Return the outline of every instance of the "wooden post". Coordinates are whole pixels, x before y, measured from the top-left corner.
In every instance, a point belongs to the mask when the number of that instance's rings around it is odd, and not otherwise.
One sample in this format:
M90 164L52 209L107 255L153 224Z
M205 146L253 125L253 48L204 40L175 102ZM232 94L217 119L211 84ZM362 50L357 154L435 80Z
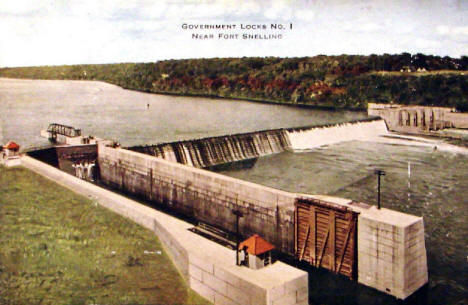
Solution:
M327 229L327 230L323 244L319 252L319 255L316 262L315 267L320 267L324 252L328 241L330 230L330 228Z
M295 256L297 259L298 255L298 237L299 239L298 232L298 205L297 198L295 203L294 226L294 250Z
M336 273L339 273L341 269L342 264L350 238L351 235L354 230L355 219L352 215L350 218L349 226L348 224L347 230L342 248L340 253L338 257L338 264L337 268Z
M299 260L302 260L303 256L304 255L307 244L308 239L310 232L310 226L308 226L306 234L306 238L304 239L304 243L301 250L299 258Z
M309 243L309 254L310 264L314 265L316 260L316 215L315 208L312 204L309 207L309 225L311 229L311 231L309 237L310 238Z
M329 217L330 225L330 261L331 271L335 271L335 256L336 258L335 249L335 220L336 222L335 215L335 211L331 210L330 211Z

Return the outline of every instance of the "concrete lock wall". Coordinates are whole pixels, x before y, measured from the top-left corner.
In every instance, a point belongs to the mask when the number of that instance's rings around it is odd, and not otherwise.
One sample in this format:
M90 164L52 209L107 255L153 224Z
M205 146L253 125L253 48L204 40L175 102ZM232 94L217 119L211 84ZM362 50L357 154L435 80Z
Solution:
M253 305L308 305L308 274L302 271L281 262L277 262L265 268L255 270L235 265L235 251L229 249L189 231L192 225L117 194L77 178L46 164L29 157L23 157L23 165L32 170L80 194L87 196L103 206L155 232L158 236L170 257L184 278L192 289L214 304Z
M98 152L98 160L102 182L125 191L142 196L147 199L161 203L185 215L232 232L236 232L236 218L232 210L240 210L245 215L239 219L239 231L242 236L247 237L256 233L275 245L277 249L285 253L294 253L294 194L244 181L207 171L119 148L117 149L99 145Z
M358 279L360 283L377 289L381 291L395 296L400 299L405 299L428 282L427 263L424 235L424 226L422 218L385 209L382 209L386 217L374 213L375 209L369 213L361 213L358 222Z
M127 150L99 145L98 152L98 159L103 182L120 188L124 190L164 204L180 212L219 227L235 232L235 217L231 210L239 209L243 211L245 216L240 218L239 227L241 234L247 237L252 234L257 233L275 245L281 252L294 254L294 201L298 194L285 192L184 165ZM423 222L422 218L386 209L380 209L353 204L352 200L326 196L299 194L303 197L308 196L349 207L360 214L358 218L358 282L403 299L410 295L427 282L427 269Z

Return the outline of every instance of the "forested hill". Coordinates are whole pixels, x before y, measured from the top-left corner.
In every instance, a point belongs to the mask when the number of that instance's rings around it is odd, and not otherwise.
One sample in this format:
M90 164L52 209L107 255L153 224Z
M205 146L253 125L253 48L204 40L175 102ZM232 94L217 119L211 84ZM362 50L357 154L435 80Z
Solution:
M396 55L381 55L359 56L350 55L332 56L319 55L314 57L292 58L228 58L169 60L152 63L134 63L91 65L49 66L0 69L0 76L16 78L47 79L102 80L125 88L158 93L236 98L281 103L352 109L365 109L368 102L434 105L456 107L461 110L468 111L468 57L453 58L404 53Z

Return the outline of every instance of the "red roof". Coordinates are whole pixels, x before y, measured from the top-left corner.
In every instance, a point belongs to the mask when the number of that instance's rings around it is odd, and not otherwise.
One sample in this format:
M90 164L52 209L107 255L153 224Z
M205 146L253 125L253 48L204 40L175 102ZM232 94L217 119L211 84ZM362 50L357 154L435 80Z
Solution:
M10 141L3 147L6 149L12 150L16 150L20 148L20 146L16 143L12 141Z
M274 246L256 234L254 234L254 235L244 241L240 243L239 247L240 251L245 246L247 246L247 252L252 255L259 255L274 249Z

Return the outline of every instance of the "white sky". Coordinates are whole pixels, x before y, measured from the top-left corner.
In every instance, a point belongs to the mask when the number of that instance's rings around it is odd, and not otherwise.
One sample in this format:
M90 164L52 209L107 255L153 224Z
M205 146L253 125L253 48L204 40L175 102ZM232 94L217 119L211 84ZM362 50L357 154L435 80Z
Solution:
M353 1L335 0L321 1L305 0L301 1L285 0L272 1L262 0L241 1L223 0L152 0L0 0L0 67L96 63L135 62L149 62L165 59L209 57L275 56L285 57L346 54L420 53L457 57L468 54L468 1L415 1L409 0ZM277 31L251 31L252 34L283 33L283 40L217 40L217 34L224 31L207 31L215 34L215 40L195 40L191 38L192 31L182 29L182 23L197 24L260 24L281 23L286 25L293 24L293 30ZM246 31L235 31L231 33L243 33Z

